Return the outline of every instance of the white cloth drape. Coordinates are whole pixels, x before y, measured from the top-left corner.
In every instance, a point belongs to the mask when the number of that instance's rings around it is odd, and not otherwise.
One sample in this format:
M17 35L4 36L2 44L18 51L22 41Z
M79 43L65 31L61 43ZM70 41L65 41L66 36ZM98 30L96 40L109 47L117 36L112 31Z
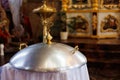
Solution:
M16 35L18 36L16 37L21 37L23 35L24 31L24 29L22 25L21 26L20 17L20 10L22 5L22 1L24 0L8 0L9 5L11 13L12 13L12 17L15 28L16 31L20 33Z
M0 80L1 80L1 76L2 68L0 66Z
M10 9L12 14L13 22L15 27L20 27L20 8L22 5L22 0L8 0Z
M7 64L3 66L2 65L1 78L0 80L89 80L89 76L86 64L81 67L82 68L77 68L69 70L67 70L60 72L32 72L28 71L20 70L13 68L9 63Z

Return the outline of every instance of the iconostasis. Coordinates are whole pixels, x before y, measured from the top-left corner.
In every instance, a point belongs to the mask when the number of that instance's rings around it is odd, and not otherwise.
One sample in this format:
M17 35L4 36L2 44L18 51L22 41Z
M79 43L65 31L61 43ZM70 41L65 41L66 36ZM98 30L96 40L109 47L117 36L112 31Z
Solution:
M62 0L62 8L66 13L67 18L66 20L68 25L69 35L69 36L74 37L82 37L99 38L119 38L120 34L119 36L120 28L119 30L120 26L120 0Z

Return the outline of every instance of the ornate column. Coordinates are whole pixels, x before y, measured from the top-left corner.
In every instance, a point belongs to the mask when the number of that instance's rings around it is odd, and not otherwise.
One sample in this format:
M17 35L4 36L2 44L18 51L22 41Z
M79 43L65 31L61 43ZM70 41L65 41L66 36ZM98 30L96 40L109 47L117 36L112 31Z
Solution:
M62 0L62 11L67 11L68 7L68 2L70 1L66 0Z
M98 10L98 0L92 0L92 6L93 10Z

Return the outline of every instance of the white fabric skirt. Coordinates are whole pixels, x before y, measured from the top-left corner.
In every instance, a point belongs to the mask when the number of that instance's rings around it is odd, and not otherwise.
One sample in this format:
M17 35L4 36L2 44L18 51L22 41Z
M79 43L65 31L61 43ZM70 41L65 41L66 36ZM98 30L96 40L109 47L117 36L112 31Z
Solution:
M7 64L3 65L0 72L0 80L89 80L89 76L86 64L79 68L72 69L59 72L34 72L21 70L13 68L8 62Z

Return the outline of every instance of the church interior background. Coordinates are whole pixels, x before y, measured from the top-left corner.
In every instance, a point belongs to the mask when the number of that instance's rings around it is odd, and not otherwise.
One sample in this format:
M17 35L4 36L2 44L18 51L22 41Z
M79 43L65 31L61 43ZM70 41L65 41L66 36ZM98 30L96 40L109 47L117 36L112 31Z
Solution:
M77 45L79 46L79 50L87 57L88 61L88 68L91 80L120 80L120 50L120 0L46 0L48 5L49 5L56 8L57 12L54 16L53 24L51 28L50 32L53 37L53 41L55 41L59 42L73 46L73 47ZM11 7L7 8L4 6L6 6L8 2L3 2L6 1L10 1L8 0L0 0L1 2L0 19L0 28L2 27L1 26L7 26L4 31L5 31L5 35L5 37L1 36L2 35L4 35L0 30L0 42L5 44L4 57L2 55L0 58L0 64L2 65L6 63L19 49L23 44L23 48L25 47L24 43L28 45L35 43L41 42L42 38L42 26L40 18L34 14L33 13L33 9L36 8L42 4L42 0L19 0L19 4L15 9L19 10L17 15L12 15L13 14L15 14L13 10L10 11ZM60 35L61 30L62 31L67 31L68 33L68 39L66 40L61 40ZM1 25L2 21L6 24ZM16 20L15 18L17 16Z

